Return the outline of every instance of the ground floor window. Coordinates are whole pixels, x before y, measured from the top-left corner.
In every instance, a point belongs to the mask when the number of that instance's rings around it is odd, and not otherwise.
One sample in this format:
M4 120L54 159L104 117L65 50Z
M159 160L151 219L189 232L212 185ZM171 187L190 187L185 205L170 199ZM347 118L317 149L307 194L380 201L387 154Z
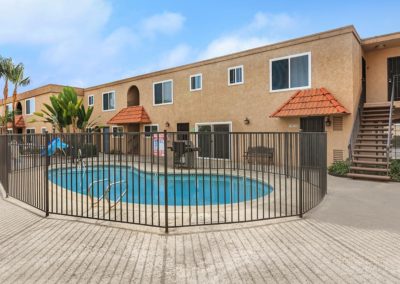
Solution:
M200 149L199 153L199 157L209 158L226 159L230 159L231 145L229 133L231 130L231 123L200 123L196 125L198 133L198 146Z
M121 126L114 126L112 129L113 137L117 137L118 138L123 137L124 128Z
M35 129L26 129L26 135L27 133L26 139L26 143L33 143L35 131Z
M152 133L155 133L159 131L158 129L158 125L154 124L155 125L145 125L144 127L145 137L150 138L152 135Z

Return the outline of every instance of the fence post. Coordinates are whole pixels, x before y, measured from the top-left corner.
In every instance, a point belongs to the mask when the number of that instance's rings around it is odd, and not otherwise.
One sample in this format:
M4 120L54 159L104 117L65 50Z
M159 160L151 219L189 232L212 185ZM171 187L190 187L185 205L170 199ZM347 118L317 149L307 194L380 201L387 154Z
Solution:
M44 177L45 183L45 187L44 185L45 191L45 209L46 217L50 216L49 215L49 190L48 183L49 185L48 176L48 169L50 161L50 158L48 154L49 135L46 131L45 136L45 148L44 146L45 154L45 179Z
M301 146L303 143L303 137L301 136L306 135L300 131L299 136L300 147L299 164L299 207L300 215L299 213L300 218L303 218L303 162L302 155L301 151L303 150Z
M168 151L167 144L167 132L168 131L164 130L164 184L165 204L165 233L168 233L168 166L167 149Z
M6 192L6 198L10 197L9 196L9 170L11 173L11 168L8 167L12 165L11 164L9 154L9 147L8 136L6 133L4 137L5 139L5 158L6 156L5 165L5 174L4 183L3 185Z

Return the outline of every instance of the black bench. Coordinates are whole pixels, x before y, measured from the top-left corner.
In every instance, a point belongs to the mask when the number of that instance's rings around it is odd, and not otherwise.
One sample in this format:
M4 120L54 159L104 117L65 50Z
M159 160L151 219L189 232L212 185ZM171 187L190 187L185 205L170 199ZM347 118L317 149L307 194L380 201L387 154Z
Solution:
M273 164L274 162L274 150L275 149L262 146L258 146L254 147L249 147L244 156L248 163L251 164Z

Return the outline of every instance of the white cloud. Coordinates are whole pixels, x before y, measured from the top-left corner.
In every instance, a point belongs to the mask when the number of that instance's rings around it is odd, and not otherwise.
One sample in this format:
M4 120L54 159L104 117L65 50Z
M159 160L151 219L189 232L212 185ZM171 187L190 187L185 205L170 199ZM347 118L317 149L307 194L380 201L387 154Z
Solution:
M154 15L142 21L142 30L144 35L152 37L157 34L161 34L170 35L175 33L182 29L185 19L185 17L178 13L168 12L162 12L164 13Z
M253 48L273 43L281 39L281 35L283 32L294 28L296 24L296 19L286 14L274 14L257 12L250 23L238 29L211 41L208 45L199 55L199 59L207 59Z

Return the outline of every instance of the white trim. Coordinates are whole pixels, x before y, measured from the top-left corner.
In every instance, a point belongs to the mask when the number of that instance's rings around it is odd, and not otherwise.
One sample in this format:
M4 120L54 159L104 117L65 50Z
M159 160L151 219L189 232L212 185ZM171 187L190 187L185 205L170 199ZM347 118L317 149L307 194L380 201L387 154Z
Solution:
M168 105L173 104L174 98L174 86L173 79L169 79L167 80L160 81L156 82L153 82L153 106L157 106ZM167 103L165 103L155 104L155 85L157 84L164 83L167 82L171 82L171 102Z
M25 128L25 132L27 135L28 133L27 132L29 131L27 130L32 130L35 132L33 133L29 133L32 134L36 134L36 128L34 127L28 127L30 128Z
M94 96L94 95L88 95L88 106L94 106L94 101L95 103ZM90 104L90 100L91 96L93 99L93 104ZM114 99L115 101L115 98Z
M41 134L45 134L43 132L43 130L47 130L45 131L48 132L47 129L47 127L41 127Z
M13 128L7 128L7 133L9 134L13 134Z
M306 52L277 58L270 59L269 62L269 79L270 81L269 92L272 93L280 92L298 90L307 89L311 88L312 84L312 67L311 62L312 64L311 57L311 50L310 52ZM288 64L289 80L288 82L290 87L290 58L298 57L308 55L308 82L308 86L289 88L273 90L272 87L272 62L281 60L286 59L288 59Z
M25 102L24 114L27 115L33 115L35 111L36 105L35 98L33 97L28 99L27 99L23 102ZM28 114L26 111L27 111L27 104L28 100L31 108L31 105L31 101L33 101L33 110L32 112L32 108L31 110L31 113Z
M155 132L159 132L159 124L144 124L143 127L143 131L145 138L149 138L153 137L151 135L149 136L146 135L146 133L153 133L151 132L146 132L145 129L146 126L151 126L149 127L153 126L157 126L157 131Z
M231 86L244 84L244 67L243 65L239 65L237 66L229 67L227 72L228 76L228 86ZM236 69L235 70L239 68L243 69L242 70L242 81L240 82L230 83L230 70ZM235 80L236 78L236 71L235 73Z
M198 91L202 90L203 83L202 82L202 73L197 73L199 74L194 74L189 77L189 89L192 93L194 91ZM194 77L198 77L196 76L200 76L201 80L200 78L200 83L201 87L196 89L192 89L191 86L192 88L191 83L191 79Z
M101 101L102 107L102 111L104 112L115 111L116 109L116 94L114 90L110 91L104 92L103 91ZM113 93L114 95L114 108L112 109L104 110L104 94L108 94L109 93Z
M113 138L124 138L124 134L123 136L124 131L124 127L122 126L111 126L111 134ZM116 129L117 128L122 128L122 132L120 132L121 135L120 136L116 135L114 135L114 129Z

